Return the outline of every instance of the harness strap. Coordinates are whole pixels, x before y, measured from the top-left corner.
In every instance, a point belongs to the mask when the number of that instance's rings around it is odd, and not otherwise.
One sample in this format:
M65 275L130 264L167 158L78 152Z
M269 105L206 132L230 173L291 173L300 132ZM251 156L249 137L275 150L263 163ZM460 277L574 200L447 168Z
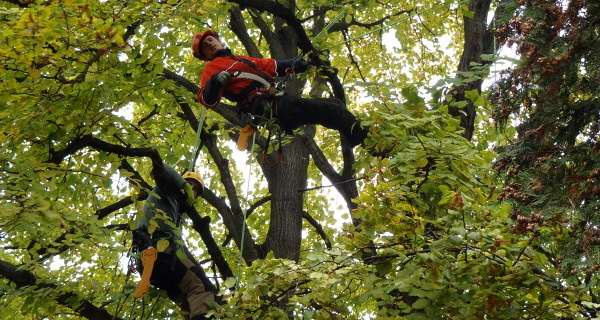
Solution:
M256 97L256 93L262 91L272 91L272 93L275 93L275 89L274 80L271 76L262 70L257 67L253 62L245 58L239 58L237 57L229 51L228 56L237 61L245 64L251 67L257 74L250 73L246 72L242 72L238 71L233 73L233 76L241 78L251 79L261 84L265 88L259 88L258 85L250 85L243 90L241 94L238 95L240 101L242 101L241 106L243 107Z
M269 75L262 70L260 69L253 63L249 60L244 58L239 58L234 55L230 52L229 51L229 56L233 58L235 60L246 64L252 68L265 80L270 83L274 82L274 79Z
M241 97L237 105L240 110L240 113L249 113L253 115L259 115L262 113L262 109L257 107L266 99L270 97L280 96L285 93L282 91L278 91L274 85L268 86L259 86L263 83L256 81L252 83L257 85L255 86L252 85L245 88L239 96Z

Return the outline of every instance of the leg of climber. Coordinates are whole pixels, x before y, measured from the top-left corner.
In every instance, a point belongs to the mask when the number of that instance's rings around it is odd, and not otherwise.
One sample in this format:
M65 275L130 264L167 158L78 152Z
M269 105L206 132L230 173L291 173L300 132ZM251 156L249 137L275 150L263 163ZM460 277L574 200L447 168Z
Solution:
M175 302L186 315L186 319L207 319L206 314L209 310L207 302L215 301L215 295L211 292L206 292L202 279L193 270L197 267L193 262L186 258L180 258L174 253L170 254L160 253L152 275L151 283L161 290L166 290L170 299Z
M207 302L214 302L214 294L211 292L206 292L202 280L194 273L192 269L195 265L190 260L183 258L177 258L175 265L174 275L182 277L174 279L173 283L176 284L179 294L175 300L183 299L184 300L181 306L188 306L190 315L190 319L202 319L209 310Z
M336 99L326 98L310 99L294 97L290 95L284 95L274 99L276 111L276 116L279 120L286 130L293 130L303 125L312 124L318 124L328 128L338 130L349 142L353 147L361 143L367 137L368 129L360 126L360 122L345 106L340 100Z

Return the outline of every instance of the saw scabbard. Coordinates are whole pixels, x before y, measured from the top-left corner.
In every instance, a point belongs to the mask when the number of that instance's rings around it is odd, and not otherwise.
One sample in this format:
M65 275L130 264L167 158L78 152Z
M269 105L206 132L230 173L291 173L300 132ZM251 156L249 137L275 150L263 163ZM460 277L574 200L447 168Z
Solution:
M239 137L237 143L237 149L241 151L247 150L245 149L248 148L248 138L250 138L253 134L257 132L257 130L254 126L248 125L241 129Z
M152 273L155 261L157 260L158 250L153 247L149 247L141 252L140 257L141 263L142 261L143 271L141 277L141 279L136 288L134 295L135 298L139 298L143 296L147 291L150 285L150 280Z

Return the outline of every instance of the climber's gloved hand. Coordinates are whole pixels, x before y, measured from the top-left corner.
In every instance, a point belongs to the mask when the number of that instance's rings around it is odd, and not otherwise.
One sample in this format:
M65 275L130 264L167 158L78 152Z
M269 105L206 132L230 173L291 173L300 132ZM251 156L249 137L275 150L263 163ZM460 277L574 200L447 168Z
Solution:
M313 64L311 60L307 60L302 57L300 57L300 58L296 60L294 64L293 71L297 73L301 73L304 72L310 68Z
M222 86L224 86L231 80L232 76L233 75L226 71L220 71L216 76L215 81L221 85Z
M186 196L186 204L189 206L193 206L195 199L195 197L194 192L192 187L189 183L185 183L183 186Z

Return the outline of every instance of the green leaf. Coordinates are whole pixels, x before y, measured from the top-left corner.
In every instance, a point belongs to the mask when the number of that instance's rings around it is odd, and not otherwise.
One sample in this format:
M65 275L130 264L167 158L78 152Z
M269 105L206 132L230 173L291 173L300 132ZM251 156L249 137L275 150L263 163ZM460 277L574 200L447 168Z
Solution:
M166 239L160 239L157 243L156 247L157 247L158 252L163 252L169 247L170 243L170 241Z
M463 243L463 239L461 237L454 235L449 235L448 238L451 244L454 245L462 245Z
M392 261L385 261L387 262L380 263L376 265L376 268L378 275L382 276L387 274L392 271L393 266Z
M429 299L424 298L420 298L411 305L412 309L423 309L429 305L431 303Z
M477 232L471 232L467 233L467 239L472 240L480 240L481 238L481 233Z
M237 284L238 280L234 277L229 277L224 281L223 286L225 288L231 288L235 286Z

